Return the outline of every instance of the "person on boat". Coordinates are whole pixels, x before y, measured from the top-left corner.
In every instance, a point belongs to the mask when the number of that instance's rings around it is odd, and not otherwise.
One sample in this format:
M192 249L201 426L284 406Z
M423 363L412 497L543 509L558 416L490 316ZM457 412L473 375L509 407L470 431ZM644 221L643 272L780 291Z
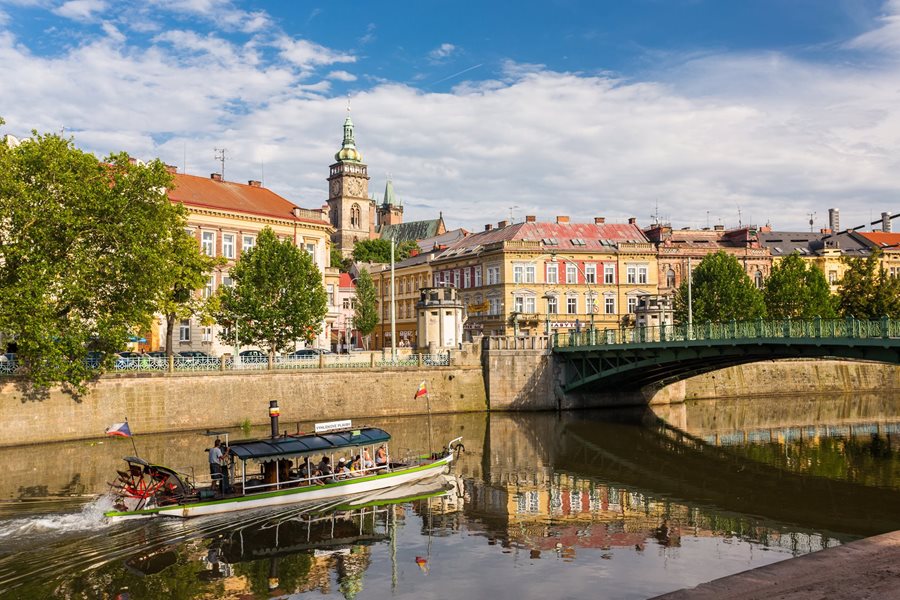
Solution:
M362 465L364 469L369 469L374 467L374 463L371 458L371 456L367 448L363 448L362 453Z
M384 443L376 450L375 457L375 467L383 467L387 466L388 460L387 452Z
M223 455L221 447L221 440L216 438L214 445L209 451L208 457L209 463L210 473L214 488L220 488L222 479L222 463Z
M351 476L350 470L346 461L342 456L338 462L335 479L345 479Z
M349 466L351 474L355 476L357 471L361 470L361 456L358 454L351 458L351 461Z
M333 470L330 464L330 460L328 456L323 456L321 460L317 467L317 473L321 478L325 478L329 476L333 475Z

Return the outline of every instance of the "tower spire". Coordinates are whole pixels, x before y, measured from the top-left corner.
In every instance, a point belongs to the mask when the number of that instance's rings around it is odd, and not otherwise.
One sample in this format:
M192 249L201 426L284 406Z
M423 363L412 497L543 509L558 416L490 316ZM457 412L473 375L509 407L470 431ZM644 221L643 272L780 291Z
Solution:
M354 162L358 163L362 161L362 157L356 146L354 138L353 123L350 114L350 99L348 94L347 113L343 126L343 140L341 148L335 156L335 159L339 162Z

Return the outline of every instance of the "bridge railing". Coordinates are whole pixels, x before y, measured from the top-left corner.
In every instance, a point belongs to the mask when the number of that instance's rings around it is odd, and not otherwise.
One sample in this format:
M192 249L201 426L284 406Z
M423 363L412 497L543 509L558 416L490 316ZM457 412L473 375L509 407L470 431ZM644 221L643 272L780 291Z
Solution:
M884 318L877 320L860 320L852 318L838 319L814 319L757 320L695 323L690 327L686 324L587 330L575 333L555 333L553 347L596 346L676 342L693 340L708 341L793 338L842 339L900 338L900 320Z

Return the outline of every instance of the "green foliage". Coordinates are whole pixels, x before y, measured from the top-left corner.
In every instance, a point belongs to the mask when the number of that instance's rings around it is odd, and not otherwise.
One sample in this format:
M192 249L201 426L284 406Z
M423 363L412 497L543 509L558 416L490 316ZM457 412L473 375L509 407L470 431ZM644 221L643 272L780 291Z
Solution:
M717 322L734 319L745 320L765 316L765 306L762 294L755 286L737 259L723 250L706 256L693 271L692 292L693 318L694 322L710 321ZM684 323L688 322L688 302L687 281L684 281L676 293L675 300L675 316L678 321Z
M839 283L838 304L841 315L861 319L876 319L886 316L896 319L900 317L900 278L891 277L880 264L882 252L876 248L869 257L863 258L844 258L849 267Z
M340 250L336 247L332 246L330 252L330 267L338 268L342 272L349 272L351 261L350 257L344 258Z
M173 235L167 247L169 267L166 273L166 281L159 298L158 309L166 318L167 326L166 347L167 355L172 355L174 351L174 333L177 319L187 318L207 308L204 301L195 291L204 287L211 272L217 267L225 264L224 259L211 257L202 253L196 239L184 229L178 229ZM214 297L211 302L215 305Z
M112 353L124 348L130 334L148 328L169 271L167 250L174 234L184 226L184 218L168 199L166 192L172 179L159 160L145 165L131 164L126 153L111 155L102 163L95 157L75 148L72 141L53 134L41 135L33 131L33 138L12 149L0 143L0 299L0 330L15 336L19 355L25 362L27 380L35 391L45 391L51 384L62 383L68 390L83 391L85 382L100 372L97 367L84 364L88 350L103 352L108 366L113 361Z
M234 287L220 287L218 298L219 305L214 315L220 324L231 327L237 324L237 334L241 345L255 345L267 350L271 356L294 347L296 340L312 342L321 329L322 321L327 311L327 297L320 273L309 254L298 248L289 240L278 240L271 228L266 228L259 234L256 247L245 252L230 271ZM220 336L225 343L234 343L232 331L226 338L223 332Z
M763 293L767 311L769 317L778 319L791 318L811 318L815 317L832 318L836 316L833 298L823 272L814 265L803 260L798 253L794 253L774 265L770 276L766 281Z
M391 243L389 239L379 239L365 240L357 242L354 247L352 256L355 261L363 262L390 263L390 249ZM398 243L395 247L395 261L399 262L409 257L410 253L418 246L414 241L408 240Z
M369 272L365 270L361 270L356 282L356 303L353 324L356 329L364 336L368 337L376 327L379 321L378 314L378 298L373 280Z
M304 584L307 584L307 579L314 562L312 551L307 551L269 559L263 559L237 563L234 567L234 574L246 578L250 585L251 590L255 598L271 598L272 594L269 586L272 573L272 561L277 561L277 588L290 594L304 590Z

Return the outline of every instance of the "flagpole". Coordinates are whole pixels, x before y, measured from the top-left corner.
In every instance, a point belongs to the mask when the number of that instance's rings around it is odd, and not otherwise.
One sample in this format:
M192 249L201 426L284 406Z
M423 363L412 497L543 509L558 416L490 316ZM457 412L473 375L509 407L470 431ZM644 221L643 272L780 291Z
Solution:
M432 419L430 405L430 394L426 391L425 395L426 399L427 412L428 424L429 446L429 452L433 457L434 451L432 428Z
M136 449L135 441L134 440L134 435L135 434L131 433L130 438L132 442L134 453L135 451L135 457L139 458L138 452ZM126 425L128 422L127 416L125 420ZM130 431L130 426L129 428L129 433Z

